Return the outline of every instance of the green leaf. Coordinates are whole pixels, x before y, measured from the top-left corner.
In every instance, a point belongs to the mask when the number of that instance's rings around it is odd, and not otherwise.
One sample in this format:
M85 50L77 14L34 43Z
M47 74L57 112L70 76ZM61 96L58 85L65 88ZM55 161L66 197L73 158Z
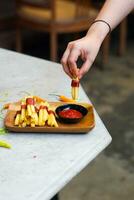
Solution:
M3 135L7 133L8 131L4 128L0 128L0 135Z

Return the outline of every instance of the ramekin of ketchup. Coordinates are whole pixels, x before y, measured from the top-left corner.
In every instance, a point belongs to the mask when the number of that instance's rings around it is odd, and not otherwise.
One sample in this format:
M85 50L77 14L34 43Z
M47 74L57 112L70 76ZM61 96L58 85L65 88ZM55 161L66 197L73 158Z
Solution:
M65 123L76 123L80 121L87 113L88 111L84 106L77 104L66 104L61 106L60 106L56 108L56 113L60 121L64 122Z
M59 114L61 117L66 118L74 119L75 118L79 118L83 117L82 113L76 110L72 109L67 109L60 111Z

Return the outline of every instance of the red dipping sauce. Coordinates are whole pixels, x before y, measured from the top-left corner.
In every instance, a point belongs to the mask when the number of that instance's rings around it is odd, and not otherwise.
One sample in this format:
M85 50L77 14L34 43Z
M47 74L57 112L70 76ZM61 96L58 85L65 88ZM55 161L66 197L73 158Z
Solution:
M82 113L76 110L72 109L66 109L68 110L63 110L59 112L60 117L74 119L78 118L76 119L81 118L82 118L83 114L82 116Z

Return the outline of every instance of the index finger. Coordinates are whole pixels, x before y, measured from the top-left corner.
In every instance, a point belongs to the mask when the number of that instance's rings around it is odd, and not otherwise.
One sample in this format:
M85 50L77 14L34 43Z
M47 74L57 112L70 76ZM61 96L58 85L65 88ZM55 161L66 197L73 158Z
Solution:
M61 63L63 67L63 69L67 75L69 75L72 79L72 75L69 68L67 60L68 60L68 57L70 53L70 49L71 48L67 47L61 59Z
M75 48L73 49L72 49L68 57L68 64L70 71L73 76L73 77L77 77L78 75L78 71L77 62L78 58L80 55L81 54L79 49Z

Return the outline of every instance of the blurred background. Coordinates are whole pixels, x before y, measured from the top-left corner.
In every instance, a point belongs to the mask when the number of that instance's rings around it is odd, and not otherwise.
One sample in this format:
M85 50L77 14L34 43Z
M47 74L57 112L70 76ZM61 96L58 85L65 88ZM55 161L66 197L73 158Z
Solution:
M105 40L95 62L90 70L81 81L82 86L91 100L100 116L113 138L112 144L75 178L60 192L60 199L69 200L132 200L134 196L134 147L133 143L134 139L134 41L133 37L134 33L134 28L133 24L134 18L134 11L127 16L127 17ZM104 1L102 0L88 0L78 1L76 6L75 1L67 0L27 0L23 1L7 0L0 0L0 48L3 48L24 53L33 56L53 61L59 62L68 42L81 37L85 35L86 31L96 16ZM80 60L78 64L82 64Z

